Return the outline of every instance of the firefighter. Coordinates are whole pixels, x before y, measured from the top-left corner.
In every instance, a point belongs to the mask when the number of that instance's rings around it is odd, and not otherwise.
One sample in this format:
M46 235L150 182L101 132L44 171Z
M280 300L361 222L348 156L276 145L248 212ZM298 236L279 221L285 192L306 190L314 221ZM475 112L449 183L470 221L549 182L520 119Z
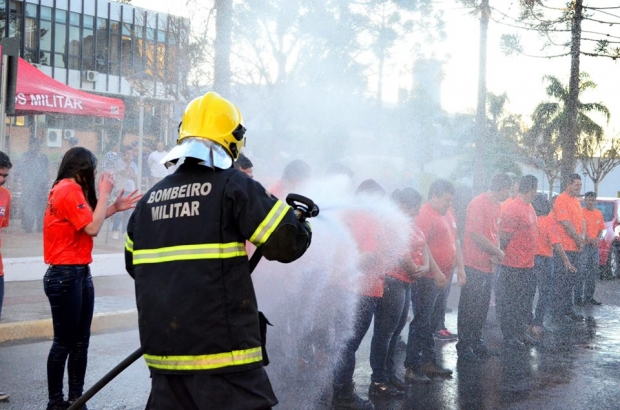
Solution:
M177 170L152 187L138 204L128 224L125 255L127 271L135 280L140 336L144 358L151 372L152 384L147 409L269 409L278 403L263 366L264 316L259 314L244 243L246 239L262 249L262 255L268 259L286 263L301 257L310 244L311 232L309 223L298 220L293 209L267 192L259 183L233 169L233 161L237 159L245 142L242 116L236 106L216 93L210 92L188 103L179 128L178 143L161 162L177 163Z

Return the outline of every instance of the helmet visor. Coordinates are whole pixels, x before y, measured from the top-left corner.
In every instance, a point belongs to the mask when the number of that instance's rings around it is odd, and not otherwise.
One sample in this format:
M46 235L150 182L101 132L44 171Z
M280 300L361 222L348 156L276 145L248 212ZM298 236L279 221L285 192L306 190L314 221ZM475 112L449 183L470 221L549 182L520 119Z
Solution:
M202 138L190 137L184 139L167 154L160 162L167 167L178 160L184 158L193 158L201 160L201 164L212 168L227 169L232 166L232 158L221 145L210 140Z

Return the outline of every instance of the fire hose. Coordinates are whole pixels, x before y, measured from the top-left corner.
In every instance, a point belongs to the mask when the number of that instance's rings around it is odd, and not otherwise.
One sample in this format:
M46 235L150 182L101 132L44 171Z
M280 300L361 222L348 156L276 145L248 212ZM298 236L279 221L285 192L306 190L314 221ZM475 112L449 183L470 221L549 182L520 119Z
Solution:
M70 406L67 410L77 410L87 403L89 399L95 395L112 380L116 377L143 355L142 347L140 347L128 356L99 380ZM298 220L303 221L309 218L316 217L319 213L319 207L310 199L301 195L291 193L287 196L286 201L288 205L292 207ZM249 264L250 270L250 274L254 271L259 262L262 257L262 252L261 248L257 248L250 259Z

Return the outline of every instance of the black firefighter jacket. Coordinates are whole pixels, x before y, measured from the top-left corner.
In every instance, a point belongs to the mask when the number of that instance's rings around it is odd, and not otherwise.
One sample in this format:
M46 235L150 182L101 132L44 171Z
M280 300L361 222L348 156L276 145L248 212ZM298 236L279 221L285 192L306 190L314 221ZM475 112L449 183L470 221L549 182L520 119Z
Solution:
M261 343L257 305L245 247L246 239L261 247L266 259L290 262L300 257L310 244L311 233L308 225L297 220L292 209L283 202L272 196L260 184L235 169L217 170L193 163L185 163L173 174L165 178L147 192L137 206L128 223L125 256L127 272L135 279L140 337L145 360L152 372L175 374L191 372L227 373L262 367Z

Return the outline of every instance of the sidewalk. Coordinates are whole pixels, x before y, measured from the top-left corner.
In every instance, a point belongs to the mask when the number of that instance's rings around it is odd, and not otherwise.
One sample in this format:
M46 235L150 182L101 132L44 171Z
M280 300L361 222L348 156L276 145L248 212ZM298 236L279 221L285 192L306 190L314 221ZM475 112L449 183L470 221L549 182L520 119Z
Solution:
M29 339L52 338L53 332L49 303L43 289L42 279L47 267L43 262L42 253L42 233L24 233L19 225L19 220L11 220L12 226L2 230L2 251L5 275L5 293L0 324L0 342L15 341ZM123 250L124 246L124 239L113 240L110 232L103 229L95 241L91 271L95 288L95 312L91 329L94 333L129 329L137 327L137 316L133 280L125 271Z

